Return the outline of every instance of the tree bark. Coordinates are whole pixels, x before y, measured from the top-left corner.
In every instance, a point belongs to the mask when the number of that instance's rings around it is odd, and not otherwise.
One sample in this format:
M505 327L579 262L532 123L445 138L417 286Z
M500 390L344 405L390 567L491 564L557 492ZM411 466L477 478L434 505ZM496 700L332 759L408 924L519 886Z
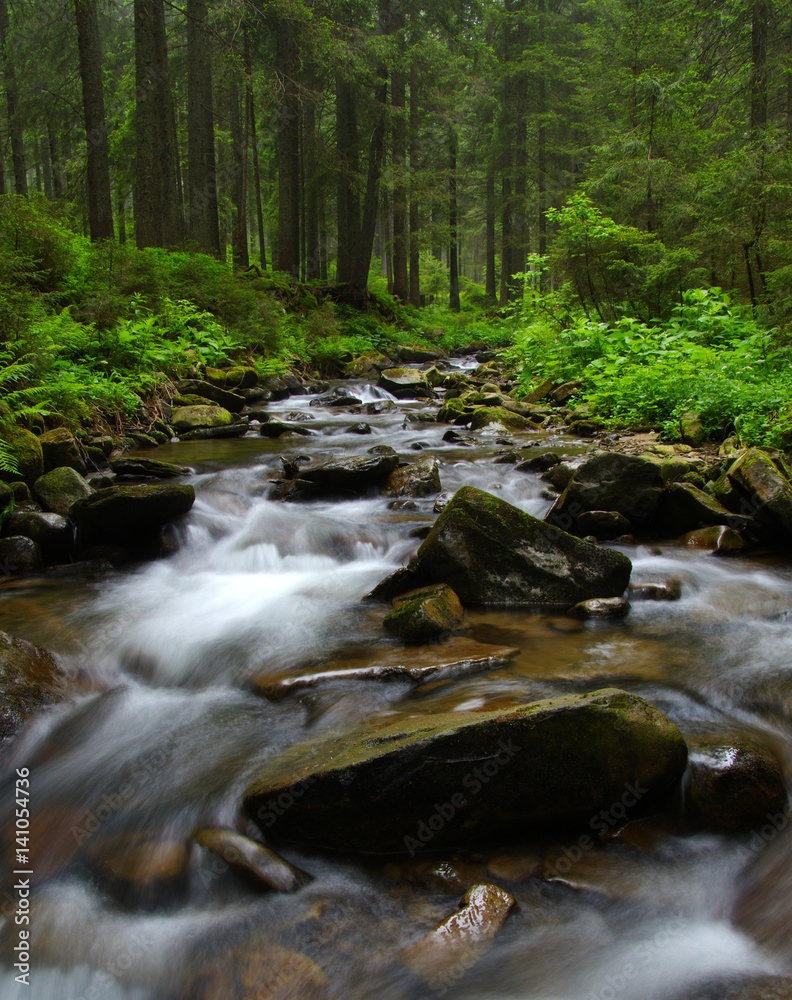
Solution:
M8 0L0 0L0 46L2 53L8 114L8 124L11 141L12 159L15 184L15 194L27 197L28 190L24 148L24 133L23 122L19 109L19 92L14 61L12 54L13 47L10 35L10 23L8 5Z
M206 30L207 4L202 0L187 0L187 70L188 190L188 235L202 251L221 257L213 105L213 89L210 40Z
M458 236L457 179L457 148L458 142L455 130L451 129L449 136L449 282L449 306L453 311L460 312L460 307Z
M410 113L409 120L410 142L410 192L409 215L409 301L417 308L421 306L420 283L420 235L421 223L418 184L418 175L420 167L419 134L419 88L417 67L413 61L410 74Z
M497 297L497 284L495 254L496 247L495 230L496 201L495 196L495 178L494 169L491 163L487 166L486 189L485 254L485 294L494 301Z
M768 9L766 0L754 0L751 9L751 54L752 60L750 130L752 140L757 141L763 137L767 126L767 43Z
M232 200L234 208L232 238L232 262L234 270L245 269L250 266L247 235L247 140L250 116L247 104L248 89L242 97L235 73L232 69L229 95L231 132L233 153L233 171Z
M278 179L278 242L277 265L279 270L298 276L300 239L299 222L300 163L299 152L299 125L300 113L299 98L295 85L294 77L297 61L297 49L291 24L286 19L278 19L276 33L276 71L279 87L282 95L278 115L277 143Z
M336 131L338 164L337 187L337 227L338 239L337 262L337 282L348 282L352 275L355 248L359 238L359 200L357 192L357 178L359 167L359 142L354 87L340 71L336 76Z
M87 193L90 236L92 242L114 238L114 232L110 174L108 131L106 125L102 75L102 57L96 0L75 0L75 9L83 100L85 130L87 138Z
M404 302L409 298L407 219L407 191L405 175L407 134L405 115L405 82L404 75L398 67L391 72L391 105L393 109L392 142L392 160L394 180L393 192L393 293L395 297ZM396 31L403 31L405 24L405 17L399 1L393 9L393 26Z
M182 228L179 207L175 139L175 122L168 64L164 9L162 0L134 0L137 117L136 122L136 241L138 248L176 246L182 239Z
M304 131L304 155L306 186L305 208L306 280L311 281L319 279L321 269L319 239L319 178L317 172L316 106L314 101L310 99L306 103L304 115L305 122Z

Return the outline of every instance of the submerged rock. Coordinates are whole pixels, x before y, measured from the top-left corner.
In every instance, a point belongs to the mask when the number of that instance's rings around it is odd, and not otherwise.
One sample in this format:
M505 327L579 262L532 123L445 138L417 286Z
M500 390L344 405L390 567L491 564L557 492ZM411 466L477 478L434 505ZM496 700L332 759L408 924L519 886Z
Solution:
M376 599L389 599L406 590L432 583L449 583L464 605L573 604L592 597L621 596L629 581L631 562L622 553L582 541L526 513L498 498L474 487L462 487L443 510L410 566L385 580L370 595Z
M583 511L616 511L628 519L633 527L644 527L650 524L665 494L665 486L657 463L638 457L609 452L594 454L577 468L572 479L546 518L564 530L575 530L575 521Z
M679 579L669 579L660 581L644 582L631 584L628 590L628 598L633 601L676 601L681 599L682 593L682 585Z
M433 990L441 990L452 984L487 951L516 902L513 896L495 885L479 884L471 887L461 899L459 910L440 924L427 935L403 949L400 957L404 964Z
M45 707L64 700L67 694L66 678L52 653L24 640L15 638L4 632L0 632L0 741L13 737L30 716Z
M454 848L518 836L524 839L543 830L585 823L600 810L621 799L627 786L640 790L639 799L663 789L683 773L688 752L682 735L665 716L645 700L614 688L586 694L565 696L499 711L419 715L294 746L264 768L245 793L245 808L260 826L288 839L344 850L407 854L422 849ZM270 806L282 795L289 795L289 807L276 813ZM310 794L291 795L295 786Z
M425 642L440 638L453 630L462 618L464 612L457 596L451 588L445 584L438 584L409 592L393 599L394 610L386 616L383 623L386 630L407 642Z
M416 463L394 470L385 482L384 491L388 496L399 497L405 496L421 498L430 496L440 492L442 488L439 471L439 463L437 459L428 457Z
M200 846L204 847L228 866L262 887L279 892L291 893L311 881L311 876L287 862L272 850L232 829L217 827L199 829L194 835L194 840Z
M84 499L78 500L70 509L70 517L80 530L85 544L104 543L116 544L134 549L140 541L148 540L152 532L172 519L188 512L195 501L195 492L192 486L185 484L163 485L132 485L116 486L101 490Z

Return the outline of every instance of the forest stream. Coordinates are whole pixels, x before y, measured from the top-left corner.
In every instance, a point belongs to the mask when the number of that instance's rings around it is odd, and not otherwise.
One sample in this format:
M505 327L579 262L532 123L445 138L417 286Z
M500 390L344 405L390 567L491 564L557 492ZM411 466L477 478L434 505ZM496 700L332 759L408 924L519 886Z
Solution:
M495 460L514 446L581 457L591 446L569 437L491 427L450 442L425 401L398 401L368 383L343 383L364 405L362 415L318 405L310 394L268 404L274 416L310 429L310 435L267 439L252 429L243 439L165 444L155 457L191 466L197 503L177 525L178 543L169 557L88 580L43 577L0 588L0 629L52 650L79 679L81 695L38 716L7 754L2 810L12 816L15 770L29 768L31 812L30 986L16 982L8 906L0 994L3 1000L231 1000L238 998L378 1000L680 1000L790 996L791 839L785 811L748 833L695 832L674 821L683 803L668 799L629 818L617 802L582 833L410 856L320 851L282 839L271 846L311 879L294 892L262 891L190 838L198 827L227 827L263 839L239 808L246 787L287 746L376 719L397 720L432 712L474 713L612 686L641 696L662 711L686 735L749 739L778 757L788 777L792 744L792 562L778 554L720 557L667 540L617 545L633 562L632 582L681 581L681 600L635 601L624 620L582 622L554 610L469 608L455 635L439 644L408 649L383 631L384 605L362 600L388 574L405 564L420 544L414 530L434 523L436 497L396 502L384 496L285 504L267 498L284 459L364 456L373 445L390 445L407 461L436 456L444 494L472 484L542 518L551 504L540 476ZM403 961L404 950L458 910L461 896L473 885L498 885L517 901L500 928L470 960L453 961L429 982ZM518 650L504 665L425 680L344 678L352 668L413 657L424 663L459 644ZM318 683L266 696L280 682L320 671L333 673ZM363 419L372 433L348 430ZM355 819L365 834L367 815Z

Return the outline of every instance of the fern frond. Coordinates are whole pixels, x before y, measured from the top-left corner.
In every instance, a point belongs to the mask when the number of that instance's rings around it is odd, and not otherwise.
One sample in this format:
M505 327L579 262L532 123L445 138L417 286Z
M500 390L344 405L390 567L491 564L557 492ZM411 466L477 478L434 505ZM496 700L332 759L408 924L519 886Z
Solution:
M9 444L0 438L0 471L10 473L19 473L18 461Z

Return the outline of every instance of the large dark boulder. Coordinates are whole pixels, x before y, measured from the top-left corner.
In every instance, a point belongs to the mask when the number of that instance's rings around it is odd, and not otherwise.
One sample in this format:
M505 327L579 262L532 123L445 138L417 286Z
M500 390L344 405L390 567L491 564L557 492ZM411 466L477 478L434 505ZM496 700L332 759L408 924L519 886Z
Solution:
M66 678L51 652L0 631L0 741L6 740L15 735L29 717L44 707L62 701L68 692Z
M310 483L326 491L353 492L360 492L374 485L379 485L397 468L399 460L395 453L354 458L330 462L300 471L298 480Z
M192 486L184 484L162 485L126 485L110 487L96 492L91 496L77 501L70 509L70 516L79 529L83 544L116 544L135 549L142 542L150 542L160 527L172 519L189 511L195 501L195 492Z
M631 569L631 561L622 553L580 540L475 487L462 487L441 513L410 566L384 581L372 594L374 598L389 599L409 589L431 583L449 583L464 605L499 605L574 604L587 598L620 596L628 585Z
M565 696L498 711L420 715L295 746L267 765L245 793L245 809L262 828L281 837L332 848L370 852L411 853L417 848L451 849L519 836L524 840L543 830L586 824L600 810L622 801L629 790L632 805L665 788L684 772L688 752L682 734L659 710L641 698L612 688L587 694Z
M650 526L664 496L665 486L658 465L654 462L635 456L604 452L594 455L581 464L548 515L548 520L565 530L574 531L574 521L584 511L616 511L628 519L634 528Z
M4 576L25 575L37 573L43 568L44 562L43 556L40 546L30 538L21 534L0 538L0 577Z
M9 536L22 536L32 540L39 546L44 556L49 560L67 556L73 547L73 527L67 519L59 514L36 511L21 511L11 515L3 529L3 534Z
M751 523L750 519L733 513L721 504L718 500L689 483L673 482L668 485L661 520L662 527L669 535L679 536L698 529L719 525L726 525L736 530L747 530Z
M755 517L758 521L776 529L780 528L788 538L792 535L792 485L768 455L759 449L751 448L740 456L727 470L727 477L740 499L739 514Z

